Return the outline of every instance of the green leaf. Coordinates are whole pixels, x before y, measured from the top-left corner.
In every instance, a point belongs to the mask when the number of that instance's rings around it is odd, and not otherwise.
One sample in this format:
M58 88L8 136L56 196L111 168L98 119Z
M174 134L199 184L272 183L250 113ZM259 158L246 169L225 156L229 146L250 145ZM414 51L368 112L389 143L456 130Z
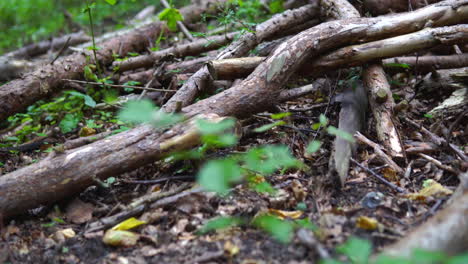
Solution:
M391 67L400 68L409 69L412 67L408 64L404 63L387 63L383 65L386 67Z
M196 233L198 235L202 235L207 233L211 231L215 231L229 228L235 226L241 225L244 221L240 218L234 217L218 217L210 220L201 227Z
M232 119L225 119L220 122L214 123L215 122L210 122L203 119L199 119L196 121L197 127L202 135L217 134L222 133L229 129L233 128L236 122Z
M286 124L286 122L284 121L278 121L273 123L264 125L253 130L253 131L257 133L261 133L266 131L274 127Z
M76 114L66 114L59 124L59 128L61 129L61 132L65 134L66 133L70 132L76 128L81 118L82 117Z
M129 101L124 107L124 109L120 111L118 115L119 119L125 122L134 123L148 123L152 121L153 113L156 109L156 108L153 102L149 100L143 100L139 101Z
M320 114L319 119L320 124L324 127L326 127L328 123L328 119L327 118L324 114Z
M269 183L265 181L253 185L253 189L257 192L261 193L274 194L278 191Z
M233 146L237 144L238 139L235 135L231 134L223 134L221 135L209 134L207 135L202 135L201 139L203 143L207 145L209 147L215 147L219 148L224 147L228 147Z
M84 66L84 76L86 80L91 81L98 82L98 78L96 74L94 74L94 73L90 66L89 65L85 65L87 66Z
M355 238L350 238L346 243L342 245L337 248L337 251L345 255L354 263L364 264L368 262L368 259L371 253L372 248L370 242L366 240Z
M168 26L171 31L176 31L177 29L177 21L183 21L184 19L182 15L179 11L178 9L172 8L165 8L160 14L159 12L158 18L163 21L166 21Z
M270 115L271 118L274 119L281 119L285 117L291 116L291 113L289 112L285 112L283 113L279 113Z
M258 172L264 175L269 175L279 169L283 169L294 168L300 167L301 163L293 157L286 146L272 145L268 145L263 147L255 148L249 150L244 157L245 164L248 169Z
M280 242L287 243L292 239L293 233L293 225L286 221L280 220L280 219L270 215L264 215L255 218L253 222L254 225L262 229L267 232Z
M349 133L345 131L337 129L337 128L333 126L329 126L328 128L327 126L327 132L332 135L339 137L347 141L351 142L355 142L354 136Z
M117 1L118 0L105 0L108 4L113 5L115 5Z
M96 106L96 103L93 98L88 95L75 91L68 91L67 94L78 97L84 99L85 105L86 105L93 108Z
M238 164L234 160L230 159L223 159L221 160L211 160L204 164L204 165L199 172L197 178L198 183L208 191L214 191L222 194L226 194L230 187L231 183L238 181L242 178L241 170Z
M270 1L269 6L270 12L273 14L282 12L284 11L283 4L283 0L275 0L271 2Z
M309 218L305 218L303 219L299 219L294 221L296 225L302 228L308 229L312 231L317 231L318 229L318 228L315 224L311 222Z
M309 153L313 153L317 152L320 148L322 143L321 142L317 140L314 140L310 142L306 149L306 152Z

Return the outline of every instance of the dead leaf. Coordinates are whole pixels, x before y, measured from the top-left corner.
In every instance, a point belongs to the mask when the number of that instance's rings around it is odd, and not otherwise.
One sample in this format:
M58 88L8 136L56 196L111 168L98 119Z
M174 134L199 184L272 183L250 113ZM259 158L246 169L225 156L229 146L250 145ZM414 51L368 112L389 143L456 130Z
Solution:
M65 214L66 214L66 218L71 222L76 224L80 224L85 223L92 219L92 215L94 208L94 206L88 203L86 203L77 198L76 197L73 201L68 204Z
M140 237L139 235L133 232L120 230L108 230L105 234L103 238L103 242L108 245L121 247L119 246L127 247L135 246Z
M282 219L296 219L300 218L303 214L303 212L301 211L286 211L274 209L268 209L269 213L277 216Z
M356 227L367 230L373 230L377 229L379 224L377 220L373 218L365 216L360 216L356 221Z
M443 186L439 183L431 179L424 181L424 185L423 187L419 192L406 195L406 197L412 200L426 201L429 197L438 198L447 197L453 193L454 192L450 190Z

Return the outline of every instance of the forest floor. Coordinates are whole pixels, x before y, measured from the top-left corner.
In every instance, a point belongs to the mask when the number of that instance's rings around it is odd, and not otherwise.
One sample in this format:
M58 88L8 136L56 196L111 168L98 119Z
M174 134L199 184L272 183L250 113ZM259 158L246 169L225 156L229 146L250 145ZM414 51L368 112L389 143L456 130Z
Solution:
M202 160L159 160L130 172L115 175L104 181L99 180L78 195L49 206L42 206L7 221L0 221L0 263L195 263L239 263L243 264L284 263L317 263L328 256L345 264L350 251L368 257L367 246L372 245L372 252L379 252L386 246L398 241L442 209L460 183L455 172L466 171L466 163L461 162L454 153L443 147L428 147L432 162L415 151L397 162L406 173L398 176L368 145L359 144L343 188L327 176L335 137L319 126L321 114L326 115L330 125L337 127L340 106L334 99L348 79L335 77L361 75L360 68L336 70L321 89L300 98L282 103L269 111L258 113L241 120L242 136L234 147L210 150ZM468 120L452 113L436 117L427 113L452 94L452 90L414 90L415 84L422 77L406 69L386 75L392 84L392 93L397 104L406 100L407 106L399 111L396 126L405 149L431 146L430 135L449 138L450 142L461 147L464 154L468 154ZM277 171L268 177L256 174L236 185L225 196L200 190L195 177L205 161L246 152L255 147L280 144L287 146L294 157L303 163L304 167ZM48 137L49 142L38 149L21 151L0 151L0 177L48 157L51 147L78 138L86 125L81 120L76 127L65 133L57 132ZM136 219L121 229L132 231L116 235L113 242L102 241L113 225L133 218L127 217L103 226L98 225L117 213L128 210L127 204L152 193L164 194L156 205L133 215ZM118 107L111 107L108 117L98 121L91 135L119 128L124 125L115 120ZM376 121L368 108L366 125L362 134L377 143ZM286 226L281 223L260 225L255 219L266 213L291 224ZM221 216L230 219L204 232L209 221ZM281 119L282 123L261 131L255 129L278 121L272 114L287 113ZM321 141L321 148L310 154L305 150L312 140ZM294 87L308 81L300 77L292 77L288 85ZM97 120L95 112L83 111L83 120ZM266 190L251 188L254 182L267 184ZM420 192L432 184L438 189L430 194ZM348 243L353 238L361 238L357 244ZM172 46L167 39L162 45ZM384 177L384 182L375 175Z

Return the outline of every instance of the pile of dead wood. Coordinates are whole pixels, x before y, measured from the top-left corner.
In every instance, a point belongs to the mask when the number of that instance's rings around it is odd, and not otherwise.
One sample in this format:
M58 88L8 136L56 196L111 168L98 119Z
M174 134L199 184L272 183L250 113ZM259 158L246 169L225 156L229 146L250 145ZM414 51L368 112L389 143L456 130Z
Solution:
M144 52L167 27L163 22L151 22L99 42L98 63L110 71L116 66L121 74L115 81L121 83L133 80L146 83L146 89L167 87L172 93L158 91L159 98L168 98L161 109L169 112L178 111L186 115L189 120L164 131L156 131L148 126L142 126L108 137L99 137L76 144L39 162L0 177L0 211L3 217L11 217L41 205L50 204L78 193L93 184L95 180L117 175L155 161L173 151L191 148L199 144L199 137L191 119L196 116L214 120L224 117L244 118L273 107L281 102L299 97L319 88L322 82L316 81L309 85L292 89L284 88L293 75L317 78L341 68L366 65L362 77L375 121L379 145L374 145L377 153L398 173L404 173L397 160L405 158L405 152L398 135L398 130L394 123L394 102L382 63L407 63L422 72L430 73L417 86L430 87L457 87L466 80L468 56L466 55L468 35L468 15L468 1L447 0L422 7L418 1L411 1L415 10L376 17L361 17L356 8L348 2L323 0L309 2L296 8L287 10L256 26L253 32L239 33L233 32L200 39L195 39L158 51L119 62L114 61L115 54L124 57L130 52ZM0 87L0 120L25 109L37 100L74 86L69 80L82 80L84 66L88 64L89 51L75 48L76 52L43 65ZM462 183L458 197L440 214L451 214L450 227L444 229L446 236L442 237L440 232L433 232L432 243L420 244L418 238L411 238L411 243L395 246L398 253L407 252L413 246L456 252L460 245L467 245L468 221L466 217L468 192ZM180 9L187 25L200 19L201 13L216 12L225 1L206 0L199 4ZM336 169L342 184L346 179L349 157L333 157L329 166ZM364 10L377 2L385 2L386 11L373 9L377 14L408 9L393 3L406 1L364 1L365 5L358 8ZM437 55L400 57L431 49L454 50L450 54L442 56ZM200 92L209 93L224 85L227 89L206 99L193 103ZM174 58L197 55L206 51L208 56L174 63ZM466 155L453 146L453 150L463 162L468 162ZM255 57L247 56L255 47L259 47L259 55ZM350 117L343 113L339 116L341 125ZM436 69L462 68L439 74ZM348 128L339 126L353 134L359 127ZM440 138L436 144L451 146ZM186 80L182 87L178 87L179 80ZM219 47L229 43L227 47L219 51ZM463 101L466 105L466 86ZM350 152L353 145L344 147ZM361 137L360 141L373 145Z

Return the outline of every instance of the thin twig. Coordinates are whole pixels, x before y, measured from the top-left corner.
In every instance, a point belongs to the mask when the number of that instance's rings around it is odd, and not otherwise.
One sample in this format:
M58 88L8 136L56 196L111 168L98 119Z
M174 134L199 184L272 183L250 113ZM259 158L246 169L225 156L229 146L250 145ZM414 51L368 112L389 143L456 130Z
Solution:
M381 182L385 184L391 188L396 190L397 192L404 193L409 193L405 189L398 186L388 181L383 177L376 173L372 170L362 165L358 162L352 158L349 159L356 164L359 167L365 170L381 181Z
M175 180L181 180L192 179L196 178L192 175L180 175L182 176L177 176L165 177L152 180L122 180L123 182L131 184L155 184L168 181Z
M173 93L177 91L175 90L169 90L161 89L140 87L138 86L124 85L106 84L94 82L84 81L75 80L67 79L63 79L61 80L66 81L84 84L99 85L103 85L111 87L124 88L130 88L143 90L147 90L163 92L171 92Z
M375 154L376 154L381 158L394 170L398 173L398 174L403 175L404 171L401 167L396 164L388 155L384 153L381 147L376 143L367 138L359 132L356 132L355 137L355 138L361 142L370 146L374 149Z
M452 173L456 175L460 174L456 171L456 170L449 166L443 164L440 161L433 158L432 157L422 153L418 153L419 156L429 161L434 164L438 167L442 169Z
M50 65L54 65L53 64L60 56L68 45L69 41L71 40L71 36L69 36L65 43L58 52L54 59L50 62Z

